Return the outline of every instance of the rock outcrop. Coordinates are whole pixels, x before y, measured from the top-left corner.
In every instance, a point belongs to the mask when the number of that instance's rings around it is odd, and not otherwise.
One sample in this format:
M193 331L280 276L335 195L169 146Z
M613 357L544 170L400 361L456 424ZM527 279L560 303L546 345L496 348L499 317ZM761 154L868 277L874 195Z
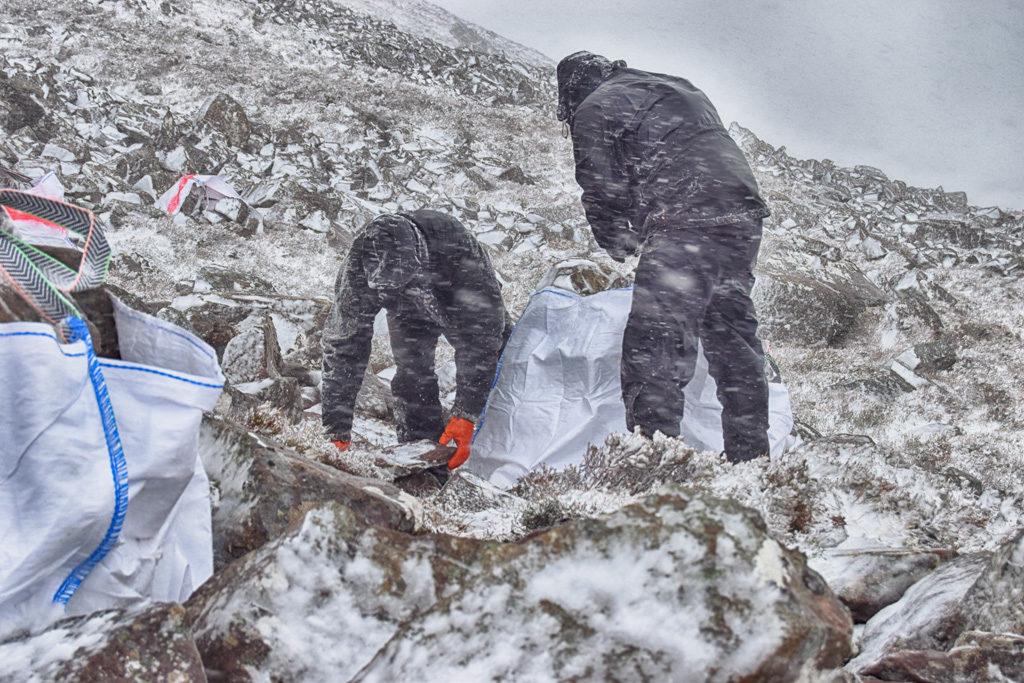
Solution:
M136 608L111 610L60 621L44 632L0 644L0 681L7 683L22 683L38 681L94 681L98 683L133 680L189 682L203 682L207 680L185 610L180 604L157 603Z
M862 652L847 665L850 670L866 673L889 664L884 664L896 652L918 650L952 651L960 637L970 631L1011 634L1024 634L1024 533L1019 533L990 556L964 557L944 565L909 588L901 600L882 610L866 623L862 636ZM1012 650L1020 646L1014 642L1007 646Z
M729 502L680 491L654 496L603 519L573 521L529 537L520 543L488 547L481 559L481 570L468 576L462 590L405 624L354 680L448 679L469 673L476 679L498 679L508 676L542 679L682 679L698 670L706 680L790 681L841 665L851 652L852 623L848 613L820 577L806 566L802 557L783 548L769 536L757 514Z
M200 651L206 667L233 681L262 681L254 672L281 681L348 681L393 635L401 624L435 604L437 600L457 590L467 574L477 571L479 553L488 544L454 537L428 536L418 537L378 527L368 527L347 507L331 503L311 509L296 520L288 532L215 575L192 596L187 605Z
M301 456L265 438L250 433L224 420L208 419L203 424L200 434L200 452L216 493L213 512L214 548L215 566L221 567L277 537L315 506L335 502L349 506L363 523L409 532L415 531L421 523L422 511L418 502L403 491L385 482L357 477Z

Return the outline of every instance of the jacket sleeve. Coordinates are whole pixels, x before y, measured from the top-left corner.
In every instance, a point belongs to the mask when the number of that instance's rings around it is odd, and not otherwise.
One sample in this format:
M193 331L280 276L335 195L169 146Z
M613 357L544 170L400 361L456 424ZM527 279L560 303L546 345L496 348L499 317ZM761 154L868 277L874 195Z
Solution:
M463 258L455 279L454 306L460 312L457 328L444 333L455 350L456 376L456 396L451 415L477 422L485 404L494 380L500 354L506 338L508 317L502 298L500 284L483 248L473 240Z
M637 234L630 228L629 219L633 205L630 179L622 161L618 156L619 143L606 115L598 107L590 107L578 113L573 125L574 154L576 166L576 179L583 191L581 201L596 241L614 260L621 261L634 253L638 245Z
M350 441L354 406L371 350L374 318L380 307L377 298L367 285L359 262L358 247L354 244L339 272L335 288L335 299L324 327L323 346L322 423L329 431L332 439Z

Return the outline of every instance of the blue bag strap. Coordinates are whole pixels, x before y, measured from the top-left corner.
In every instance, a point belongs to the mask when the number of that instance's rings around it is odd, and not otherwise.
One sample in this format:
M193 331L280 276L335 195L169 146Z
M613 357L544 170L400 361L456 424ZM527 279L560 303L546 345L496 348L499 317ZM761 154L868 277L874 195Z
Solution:
M128 505L129 488L127 466L112 405L99 362L94 351L92 341L84 321L78 318L69 318L65 322L71 333L71 341L85 340L89 373L100 413L114 485L115 497L114 513L104 537L101 542L88 557L76 566L64 580L52 598L55 603L66 604L94 567L106 556L116 543L123 526Z

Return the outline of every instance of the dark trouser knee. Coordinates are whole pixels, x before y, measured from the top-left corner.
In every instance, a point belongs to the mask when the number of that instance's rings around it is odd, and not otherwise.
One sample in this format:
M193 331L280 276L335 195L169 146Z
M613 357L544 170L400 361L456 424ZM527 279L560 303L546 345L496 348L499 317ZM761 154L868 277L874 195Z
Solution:
M647 437L658 431L670 436L679 436L684 407L684 389L694 373L699 325L711 286L711 278L702 261L694 255L694 241L700 242L701 236L696 231L652 236L638 265L631 309L624 335L621 375L627 425L630 430L638 426Z

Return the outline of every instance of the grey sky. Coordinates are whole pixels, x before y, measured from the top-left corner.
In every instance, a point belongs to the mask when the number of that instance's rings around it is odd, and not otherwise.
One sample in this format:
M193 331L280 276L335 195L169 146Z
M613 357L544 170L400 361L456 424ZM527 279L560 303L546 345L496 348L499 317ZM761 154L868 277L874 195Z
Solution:
M1024 1L1012 0L644 0L629 2L606 0L432 0L453 13L557 59L581 48L628 61L631 66L687 77L709 94L725 121L738 121L767 141L799 157L830 158L843 165L868 164L915 185L967 191L971 203L1024 209Z

